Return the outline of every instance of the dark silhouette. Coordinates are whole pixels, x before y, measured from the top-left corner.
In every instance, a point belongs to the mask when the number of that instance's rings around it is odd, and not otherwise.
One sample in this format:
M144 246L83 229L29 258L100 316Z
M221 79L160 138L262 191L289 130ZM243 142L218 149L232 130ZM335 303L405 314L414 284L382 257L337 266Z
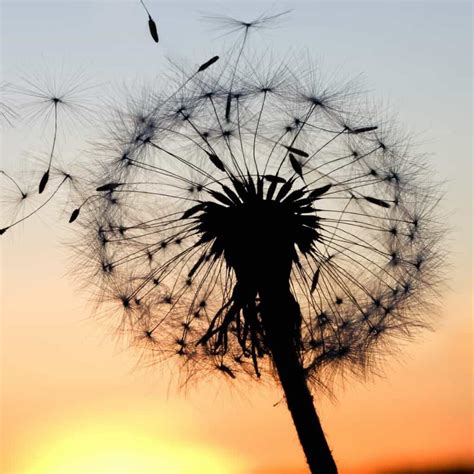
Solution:
M148 15L148 23L150 34L155 42L158 43L159 41L159 37L156 24L148 10L143 0L139 0Z
M80 254L88 256L105 301L122 307L121 327L131 329L135 343L144 347L149 355L182 359L187 377L211 367L233 380L241 373L257 378L269 370L281 384L311 472L328 474L338 472L318 417L309 387L325 390L336 375L348 370L355 375L365 375L393 337L407 338L427 324L421 311L429 301L438 279L440 233L433 219L435 189L424 181L422 163L411 155L406 138L395 134L371 112L354 105L358 98L349 82L336 87L322 86L313 69L304 70L295 64L276 63L270 58L247 58L245 48L253 22L234 22L244 34L239 45L216 65L214 57L185 78L170 97L148 92L142 104L132 101L134 109L125 109L117 118L105 156L101 156L94 193L70 216L85 230Z
M252 58L245 54L250 32L282 16L274 15L247 22L230 19L216 20L243 34L238 43L222 60L215 56L187 74L180 70L175 91L170 95L148 90L107 121L108 134L98 148L99 160L88 166L82 181L82 198L68 219L78 231L80 268L89 268L105 306L112 305L121 329L130 332L132 341L152 357L181 359L186 378L213 369L232 379L242 375L258 379L265 373L273 374L281 385L311 472L325 474L338 472L316 411L310 389L328 391L334 377L347 372L362 377L387 351L394 338L407 338L426 325L426 310L438 283L442 233L434 218L436 190L426 179L423 162L411 153L408 140L363 107L351 83L325 86L312 66L275 62L272 57ZM56 136L58 102L54 102ZM153 38L158 41L156 30L149 26Z

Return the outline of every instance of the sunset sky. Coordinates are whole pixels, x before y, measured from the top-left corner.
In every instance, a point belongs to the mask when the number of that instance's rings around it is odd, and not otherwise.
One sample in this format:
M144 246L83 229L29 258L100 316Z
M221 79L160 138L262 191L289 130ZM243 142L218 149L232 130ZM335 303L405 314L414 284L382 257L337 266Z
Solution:
M197 64L219 52L232 39L201 20L205 14L226 14L247 20L266 12L293 11L275 28L264 30L253 38L252 48L287 55L310 54L330 77L361 76L365 90L384 104L413 135L418 151L425 156L444 189L440 212L450 229L446 241L447 265L439 270L448 280L441 293L435 332L428 332L401 347L395 356L388 357L382 373L364 382L348 379L338 384L333 398L315 394L323 426L342 474L378 472L390 468L473 462L472 331L472 4L468 2L426 2L208 1L148 1L148 6L158 25L161 40L158 46L149 37L146 15L138 1L1 1L1 81L15 84L22 75L33 77L80 70L94 87L87 105L94 108L94 93L107 95L151 81L168 69L167 57ZM179 390L175 367L169 365L145 367L105 321L94 318L88 291L80 289L72 269L68 218L72 208L54 206L1 237L0 426L0 471L9 474L159 474L304 474L305 461L282 396L271 380L246 386L217 376ZM46 123L19 120L18 127L2 129L1 168L21 178L38 168L38 159L47 148ZM71 125L62 136L60 147L63 163L73 163L89 145L79 129ZM2 210L0 228L7 223Z

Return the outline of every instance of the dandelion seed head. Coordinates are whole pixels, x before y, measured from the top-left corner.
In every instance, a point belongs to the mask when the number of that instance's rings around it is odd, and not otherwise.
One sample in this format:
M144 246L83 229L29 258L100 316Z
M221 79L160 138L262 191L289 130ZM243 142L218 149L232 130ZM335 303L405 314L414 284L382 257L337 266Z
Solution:
M183 68L177 70L177 92L167 95L158 91L127 100L123 110L114 113L91 180L98 196L83 205L79 221L85 244L83 248L95 272L101 267L101 288L123 306L120 324L130 327L135 337L181 361L188 371L215 370L232 379L246 374L257 378L273 368L266 362L271 352L265 317L269 294L288 290L297 306L296 317L276 314L291 334L306 374L317 384L325 385L338 373L365 374L392 338L404 338L425 323L421 309L436 287L435 268L442 260L439 229L434 223L436 190L423 180L423 164L412 151L404 134L391 133L391 123L365 108L353 82L326 82L312 63L305 69L292 58L282 61L257 57L235 50L202 70L194 67L188 76ZM247 23L228 18L216 21L244 34L273 20L270 15Z

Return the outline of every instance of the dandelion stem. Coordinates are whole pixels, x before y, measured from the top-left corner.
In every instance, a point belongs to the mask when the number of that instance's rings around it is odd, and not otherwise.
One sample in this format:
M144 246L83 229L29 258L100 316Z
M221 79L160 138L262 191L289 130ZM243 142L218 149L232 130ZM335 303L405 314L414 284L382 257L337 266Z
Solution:
M256 154L256 143L258 135L258 130L266 99L267 95L267 94L266 90L263 95L262 105L261 105L256 125L255 130L253 134L253 157L255 168L257 173L257 177L259 177L259 171L257 163Z
M51 167L54 152L56 143L58 128L58 102L56 99L54 102L54 130L53 141L50 155L48 165L47 171L49 171Z
M284 392L288 408L291 414L310 469L312 474L337 474L337 469L322 429L320 421L313 403L313 399L307 385L306 378L298 353L298 344L293 323L301 318L299 306L290 291L288 286L289 278L279 282L276 278L269 282L264 284L260 290L261 301L262 319L267 341L271 352L273 361Z
M145 4L143 1L144 0L140 0L140 2L148 15L150 16L150 13Z
M240 107L240 103L238 98L236 99L237 117L237 123L239 138L240 146L243 160L247 174L249 174L249 170L244 148L242 136L241 118Z
M229 87L229 91L227 97L225 116L227 122L231 121L230 120L230 114L232 95L232 91L234 82L236 75L237 70L247 39L250 25L246 25L244 36L233 70Z

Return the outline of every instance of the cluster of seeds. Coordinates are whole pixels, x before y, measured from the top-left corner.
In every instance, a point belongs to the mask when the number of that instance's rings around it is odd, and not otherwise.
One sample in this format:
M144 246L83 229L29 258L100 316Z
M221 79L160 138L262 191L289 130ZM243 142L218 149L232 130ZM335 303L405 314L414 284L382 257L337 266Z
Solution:
M102 150L94 181L94 190L71 216L84 230L85 245L81 249L92 261L103 301L122 307L120 323L151 356L183 358L188 368L214 368L233 378L241 371L259 377L270 353L261 316L262 287L277 274L286 275L290 289L298 304L300 317L291 323L303 367L314 380L323 381L345 366L361 374L394 336L408 337L415 329L425 326L423 312L430 288L436 281L441 255L438 248L439 235L432 217L434 189L426 184L424 165L411 155L407 138L391 133L392 124L377 121L348 83L331 89L315 79L315 71L253 60L242 54L248 28L241 49L220 60L216 56L188 75L170 96L147 93L139 100L133 100L109 122L110 134Z
M29 81L21 93L40 105L47 118L52 119L51 144L37 191L47 195L40 204L0 229L1 234L40 211L68 183L81 190L81 200L68 221L82 230L74 244L80 255L80 266L90 283L91 275L100 291L100 303L109 307L118 324L153 360L171 357L181 359L192 375L198 369L216 369L233 379L239 372L258 377L269 367L272 356L262 309L270 297L276 309L282 293L290 294L296 305L295 311L275 310L273 317L283 332L287 332L309 379L324 384L344 367L361 375L386 351L394 337L405 338L428 323L424 319L438 281L442 259L440 226L435 222L436 188L431 185L422 161L412 153L409 139L399 133L391 121L379 119L350 83L325 84L315 67L248 55L246 47L250 32L279 18L278 14L249 22L214 17L233 32L242 32L241 41L227 54L212 57L189 73L180 70L172 93L148 90L132 98L98 125L107 127L103 142L97 145L98 157L79 178L54 167L59 120L76 107L78 87L44 89ZM23 204L32 193L1 169L1 174ZM14 110L4 104L0 113L9 121Z

